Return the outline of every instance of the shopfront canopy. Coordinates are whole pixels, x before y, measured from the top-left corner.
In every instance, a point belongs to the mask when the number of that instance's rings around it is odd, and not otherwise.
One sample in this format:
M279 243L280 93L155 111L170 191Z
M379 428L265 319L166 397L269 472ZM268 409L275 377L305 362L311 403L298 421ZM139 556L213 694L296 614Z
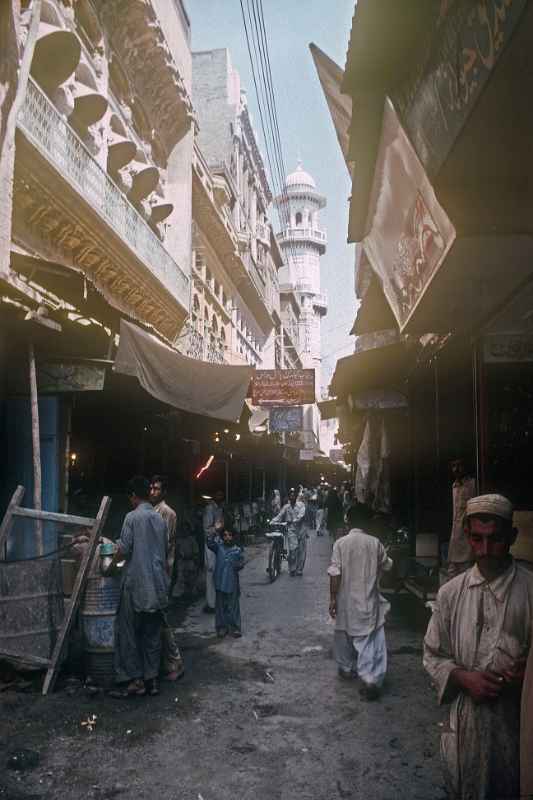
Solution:
M115 372L135 377L146 391L159 400L181 410L222 420L239 421L253 371L252 367L211 364L186 357L160 341L156 337L133 324L122 320L120 327L120 343L114 366Z
M338 360L330 388L330 392L338 397L342 397L370 389L395 387L402 383L406 376L411 357L409 348L403 341L376 347L358 352Z

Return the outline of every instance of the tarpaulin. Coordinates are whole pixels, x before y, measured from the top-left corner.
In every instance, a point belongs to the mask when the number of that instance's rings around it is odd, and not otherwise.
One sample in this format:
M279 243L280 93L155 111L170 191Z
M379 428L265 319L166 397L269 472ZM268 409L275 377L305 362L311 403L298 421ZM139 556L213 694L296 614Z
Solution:
M253 371L251 367L213 364L186 357L160 341L154 336L131 323L121 320L120 331L120 342L115 362L115 372L136 377L143 388L157 399L184 411L228 421L239 421Z
M323 91L325 96L338 139L350 176L352 173L350 165L349 148L349 134L352 121L352 98L341 93L341 84L345 73L335 62L313 43L309 45Z

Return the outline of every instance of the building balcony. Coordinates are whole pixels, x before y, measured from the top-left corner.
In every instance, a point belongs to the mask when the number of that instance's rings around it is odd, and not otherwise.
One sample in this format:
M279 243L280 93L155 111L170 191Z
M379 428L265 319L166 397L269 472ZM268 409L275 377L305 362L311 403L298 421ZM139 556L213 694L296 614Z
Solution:
M325 253L327 242L327 236L325 232L316 228L288 227L277 234L277 240L282 245L286 243L297 242L307 242L317 246L321 254Z
M325 292L321 292L314 295L312 300L314 308L323 316L327 313L328 307L328 297Z
M233 282L237 284L241 296L263 331L267 334L273 327L272 312L268 298L266 279L251 254L250 231L237 232L229 214L217 205L214 190L213 176L199 148L195 146L193 156L193 181L192 186L193 220L198 230L219 256L222 265Z
M24 104L17 121L19 134L17 141L15 176L13 239L46 259L83 272L114 307L154 326L161 333L173 341L189 311L189 279L172 257L147 223L94 158L81 140L38 86L30 78Z
M266 247L270 248L270 236L271 230L270 226L263 223L258 222L256 225L256 233L257 239L261 241Z
M206 362L222 364L226 363L224 344L220 341L212 342L189 324L187 324L185 334L180 337L179 348L182 353L190 358Z

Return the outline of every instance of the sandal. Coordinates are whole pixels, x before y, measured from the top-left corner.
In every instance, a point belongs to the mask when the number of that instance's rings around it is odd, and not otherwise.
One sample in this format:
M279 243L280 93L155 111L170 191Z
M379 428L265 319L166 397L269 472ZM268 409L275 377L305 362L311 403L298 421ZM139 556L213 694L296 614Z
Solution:
M109 696L120 699L124 699L136 696L146 696L146 688L142 680L138 679L133 681L125 688L118 688L110 691Z

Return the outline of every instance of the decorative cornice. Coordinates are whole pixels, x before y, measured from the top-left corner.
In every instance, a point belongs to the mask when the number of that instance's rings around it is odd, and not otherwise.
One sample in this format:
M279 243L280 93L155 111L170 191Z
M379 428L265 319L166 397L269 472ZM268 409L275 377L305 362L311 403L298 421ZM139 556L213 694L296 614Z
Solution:
M138 98L165 148L167 157L194 120L193 105L183 79L173 58L150 0L99 0L100 13L111 41L112 46L128 76L134 85Z
M110 305L131 317L151 326L172 342L176 338L189 309L181 309L155 277L150 276L132 252L124 252L125 248L99 220L92 218L68 198L58 185L36 174L36 169L21 163L17 162L14 186L13 241L42 258L76 270L87 276Z

